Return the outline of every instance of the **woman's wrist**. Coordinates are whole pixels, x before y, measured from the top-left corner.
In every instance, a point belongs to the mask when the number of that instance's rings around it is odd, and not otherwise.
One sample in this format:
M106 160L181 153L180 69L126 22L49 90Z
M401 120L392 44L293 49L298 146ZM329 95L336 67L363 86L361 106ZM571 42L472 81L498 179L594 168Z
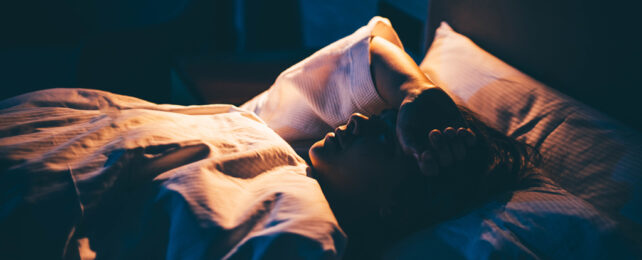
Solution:
M375 87L380 97L392 108L398 108L407 100L411 100L416 96L420 94L423 90L436 87L425 75L410 56L397 46L383 38L375 36L371 40L370 50L371 60L370 69Z
M399 107L407 103L412 102L420 96L425 90L435 88L440 88L430 82L426 81L416 81L412 82L408 82L403 84L400 89L402 94L403 98L400 103L399 101L398 107Z

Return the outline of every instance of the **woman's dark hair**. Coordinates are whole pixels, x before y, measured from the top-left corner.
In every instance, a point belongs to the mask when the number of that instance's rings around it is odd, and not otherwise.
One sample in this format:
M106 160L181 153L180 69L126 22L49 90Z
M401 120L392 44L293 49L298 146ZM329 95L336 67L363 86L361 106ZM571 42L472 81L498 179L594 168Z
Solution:
M504 134L482 122L476 114L465 107L459 105L459 108L470 129L477 134L478 143L473 151L469 170L481 173L481 175L476 176L475 181L478 181L476 189L472 189L484 201L491 197L507 191L522 189L531 184L531 177L536 174L536 170L541 162L541 156L536 148L524 142L515 139Z
M417 167L411 167L414 172L400 187L395 194L395 206L390 211L391 215L382 217L381 225L385 227L388 238L399 238L427 226L462 215L471 209L481 204L508 192L524 188L530 184L530 179L536 175L536 168L541 160L540 154L534 147L510 137L489 126L478 118L477 114L462 106L458 106L467 125L478 137L475 146L468 151L465 163L454 167L451 172L435 177L427 177L420 173ZM410 165L417 164L410 160Z
M363 219L354 225L344 227L350 238L346 259L373 259L386 248L402 238L425 227L462 215L485 202L502 194L510 195L509 191L521 189L529 185L531 177L536 176L536 168L540 161L540 155L534 147L509 137L484 123L476 114L462 106L458 106L467 127L471 129L477 136L476 144L468 151L463 164L456 166L438 177L427 177L420 172L414 159L407 156L405 165L410 166L400 171L411 171L393 195L393 205L384 216L377 212L370 213L371 218ZM371 233L378 232L377 236Z

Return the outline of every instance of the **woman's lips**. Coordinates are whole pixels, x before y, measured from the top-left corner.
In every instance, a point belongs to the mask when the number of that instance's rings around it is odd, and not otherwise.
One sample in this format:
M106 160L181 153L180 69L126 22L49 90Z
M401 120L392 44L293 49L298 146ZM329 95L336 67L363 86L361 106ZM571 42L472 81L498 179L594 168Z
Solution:
M349 146L356 136L354 136L350 131L349 133L350 130L345 129L337 128L334 133L335 138L337 142L342 149L346 149Z
M342 149L346 147L346 145L345 132L341 131L342 130L338 130L336 131L335 132L335 138L337 141L337 142Z

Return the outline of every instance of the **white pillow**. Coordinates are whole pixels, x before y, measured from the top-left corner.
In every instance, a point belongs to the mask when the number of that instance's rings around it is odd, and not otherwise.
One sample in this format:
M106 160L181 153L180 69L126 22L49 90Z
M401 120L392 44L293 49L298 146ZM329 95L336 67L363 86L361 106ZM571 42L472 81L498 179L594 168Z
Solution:
M633 228L627 235L640 236L636 232L642 223L641 194L642 168L639 160L642 156L642 139L639 133L612 120L592 109L538 82L483 50L466 37L453 31L446 23L442 23L427 54L419 67L438 85L445 89L456 101L480 115L482 120L509 136L528 142L539 148L545 158L544 169L555 182L548 180L543 186L515 192L493 201L467 215L422 231L408 238L387 253L389 258L405 259L433 257L442 258L550 258L559 259L631 257L637 250L631 241L622 236L622 229Z
M481 116L483 120L508 135L527 142L539 148L545 158L544 167L551 178L571 193L585 200L618 220L625 219L642 226L642 134L619 123L583 104L548 87L526 75L483 50L466 37L454 31L444 22L437 31L432 45L420 66L436 84L442 87L464 105Z

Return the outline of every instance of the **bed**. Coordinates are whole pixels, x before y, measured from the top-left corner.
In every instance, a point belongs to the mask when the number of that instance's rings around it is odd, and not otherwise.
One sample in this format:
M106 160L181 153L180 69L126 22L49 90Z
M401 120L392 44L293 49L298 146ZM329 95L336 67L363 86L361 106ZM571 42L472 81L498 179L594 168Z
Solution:
M488 123L508 135L527 142L540 149L545 158L542 173L553 181L538 188L520 191L453 221L419 233L388 256L393 259L434 257L453 258L639 258L642 238L641 219L642 206L641 193L642 184L640 118L629 108L636 98L630 95L633 79L629 73L633 62L614 53L626 53L627 49L622 50L624 43L613 40L614 35L631 28L626 23L617 28L609 26L616 17L597 1L503 1L431 0L429 9L426 47L427 53L419 66L432 80L456 98L457 102L477 113Z
M578 85L586 86L583 78L595 68L576 68L587 61L576 59L578 45L545 44L538 40L545 32L561 38L557 42L566 43L562 29L569 29L552 22L557 18L578 21L568 17L568 8L576 6L571 2L557 5L551 2L525 3L500 0L492 1L431 0L429 15L427 53L419 66L430 78L463 105L480 115L484 121L510 136L531 143L542 151L545 161L542 171L548 179L527 189L501 195L472 211L435 226L419 230L390 249L381 257L389 259L493 259L498 258L541 259L568 259L639 258L641 245L642 207L642 139L633 117L621 114L595 98L608 95L593 87L578 90ZM61 105L70 109L81 109L88 114L79 121L101 124L99 130L145 124L159 130L144 142L143 149L128 149L105 152L100 147L118 146L138 148L142 143L134 138L119 139L116 135L103 145L88 144L76 148L91 154L77 163L87 165L98 162L108 170L118 166L120 158L152 162L151 171L180 168L162 173L155 181L167 185L146 187L151 197L133 197L138 191L128 191L129 200L145 209L133 218L124 214L114 216L115 230L101 230L104 236L91 244L92 249L111 248L108 241L119 241L120 251L110 251L107 257L122 258L160 257L181 259L208 256L214 258L339 258L345 244L344 235L323 201L318 199L320 192L314 183L288 175L287 171L300 172L304 164L282 140L278 141L274 133L264 136L247 135L242 145L254 145L257 139L268 139L278 143L279 160L260 153L237 156L278 162L277 167L269 163L258 171L279 168L273 174L260 178L243 170L242 164L201 161L219 151L234 148L219 136L195 137L200 128L225 128L230 137L245 130L214 122L194 124L192 117L228 114L234 120L246 122L248 127L263 127L260 123L268 120L231 106L212 105L197 107L152 104L135 98L88 90L67 91L57 90L28 103L21 103L20 97L3 101L0 108L59 106L58 100L76 100ZM86 210L71 202L68 214L52 215L38 220L41 226L33 226L15 239L36 244L49 241L42 231L55 218L78 218ZM61 178L72 178L76 189L96 189L101 180L92 180L92 175L73 173L68 165L57 169ZM216 192L195 195L175 184L195 177L198 183L219 183ZM155 160L167 156L188 157L189 161L178 161L181 167L153 164ZM79 255L91 258L92 253L82 236L71 241L78 244ZM210 139L223 144L205 154L201 141ZM11 201L11 189L0 184L3 203ZM91 194L79 204L89 206L101 193ZM67 118L58 117L46 124L74 123ZM2 240L2 251L12 250L12 241ZM5 121L2 128L4 132L19 131ZM570 38L590 37L585 31L577 31ZM28 252L29 248L19 248L26 257L43 252ZM168 136L181 136L181 140L167 144ZM291 184L286 191L278 187L282 180ZM228 208L225 212L214 209L221 202ZM220 198L231 194L237 199L227 201ZM156 214L164 216L149 222L148 217ZM167 226L174 227L168 232L155 231ZM559 11L555 16L543 16L551 10ZM175 151L187 151L190 156L176 155ZM547 23L536 23L538 17L547 19ZM225 172L225 175L209 175L213 171ZM57 246L43 248L57 253ZM93 129L74 129L92 134ZM295 150L305 150L305 146L294 145ZM572 29L586 26L579 21ZM43 124L30 126L46 128L52 125ZM0 160L0 167L13 162ZM52 146L50 142L42 142L40 147ZM168 123L161 119L172 116L173 120ZM32 113L34 121L43 115ZM203 199L198 201L184 200L191 197ZM101 130L100 134L108 136L111 132ZM32 138L35 143L48 139ZM611 119L613 115L629 121ZM206 234L224 235L225 239ZM145 109L144 114L130 114ZM583 102L604 110L598 111ZM196 172L201 174L191 175L183 172ZM124 207L136 213L135 208Z

